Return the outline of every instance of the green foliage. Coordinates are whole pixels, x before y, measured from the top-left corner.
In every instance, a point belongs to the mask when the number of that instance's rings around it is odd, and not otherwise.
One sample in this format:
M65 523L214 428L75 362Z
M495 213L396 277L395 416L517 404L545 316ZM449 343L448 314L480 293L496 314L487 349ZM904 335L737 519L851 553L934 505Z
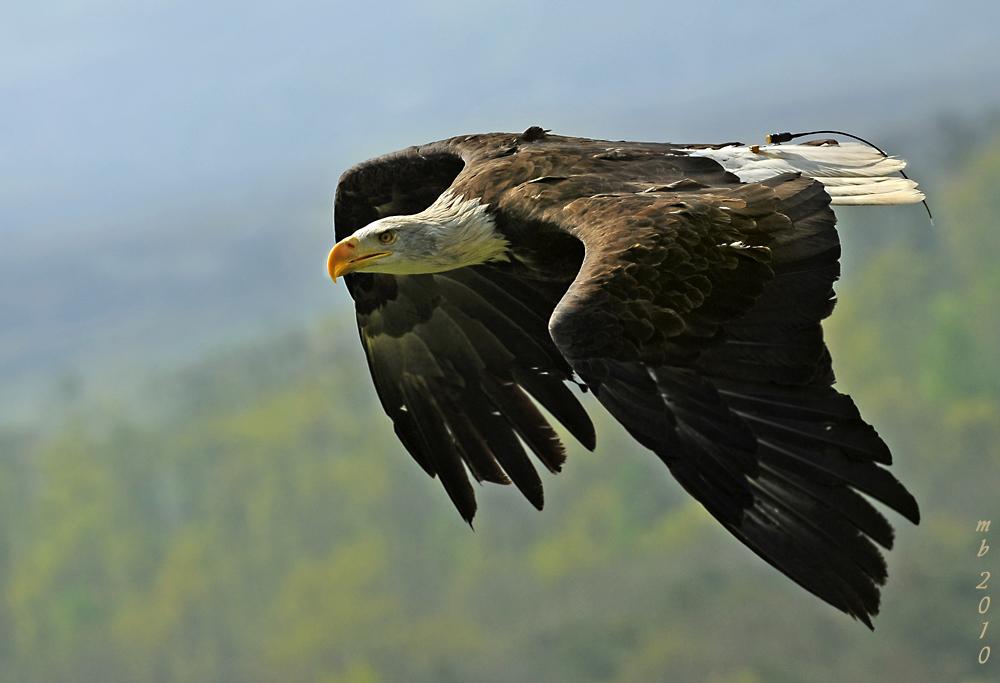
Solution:
M1000 460L1000 309L1000 261L994 257L1000 240L995 224L1000 211L1000 193L996 180L1000 171L1000 137L947 186L935 206L940 208L939 249L919 251L911 248L898 248L872 256L866 269L842 290L844 299L826 329L843 386L862 397L873 422L888 425L908 450L920 458L926 481L933 481L944 469L973 465L992 475Z
M898 461L894 471L916 491L925 519L916 531L897 518L898 546L890 555L890 579L875 636L815 600L741 547L671 481L664 467L596 409L601 444L594 455L572 447L565 473L547 480L547 510L539 516L511 490L484 485L475 534L462 524L437 482L428 479L397 443L374 398L354 333L347 324L221 355L176 376L159 378L146 413L70 419L54 436L0 434L0 682L131 681L370 683L386 681L702 681L721 682L979 680L976 611L965 608L976 573L974 523L995 511L995 484L1000 478L1000 238L992 220L1000 211L1000 145L975 160L938 204L941 240L936 248L919 250L890 240L840 287L842 302L826 328L842 385L889 440Z

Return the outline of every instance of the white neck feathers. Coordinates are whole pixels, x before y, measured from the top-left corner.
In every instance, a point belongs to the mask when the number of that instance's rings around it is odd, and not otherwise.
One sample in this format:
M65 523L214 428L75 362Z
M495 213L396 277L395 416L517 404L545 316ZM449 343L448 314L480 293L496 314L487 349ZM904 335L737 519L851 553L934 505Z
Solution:
M495 220L486 212L486 205L478 198L467 199L445 192L429 207L411 218L426 224L425 230L437 236L437 243L442 255L459 267L506 258L508 243L495 228Z

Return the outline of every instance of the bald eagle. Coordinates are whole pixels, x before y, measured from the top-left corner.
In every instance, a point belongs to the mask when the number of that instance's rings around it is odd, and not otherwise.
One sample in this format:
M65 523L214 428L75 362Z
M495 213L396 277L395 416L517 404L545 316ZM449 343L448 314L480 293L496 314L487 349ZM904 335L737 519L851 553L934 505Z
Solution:
M747 547L816 596L871 627L888 571L876 544L891 549L894 529L863 493L918 524L917 501L887 470L891 452L848 395L838 393L821 325L835 305L832 285L839 275L840 245L831 204L900 204L924 199L911 180L893 176L905 164L863 145L825 140L789 145L685 145L604 141L556 136L534 126L523 133L463 136L403 150L361 163L342 175L333 208L337 240L327 262L332 279L345 275L377 393L404 446L428 474L439 479L462 517L470 524L477 507L471 479L515 486L539 510L543 505L543 486L524 446L552 473L565 462L565 449L536 402L586 448L595 449L595 429L569 383L590 391L638 442L657 455L685 490Z

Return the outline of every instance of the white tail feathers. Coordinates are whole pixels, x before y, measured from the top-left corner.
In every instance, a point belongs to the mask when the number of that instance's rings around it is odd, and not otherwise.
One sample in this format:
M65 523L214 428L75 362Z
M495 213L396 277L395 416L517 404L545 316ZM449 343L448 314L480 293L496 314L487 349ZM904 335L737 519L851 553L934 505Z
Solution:
M842 143L838 145L805 145L801 144L738 146L715 149L690 149L689 155L712 158L745 182L759 182L783 173L796 172L815 178L824 184L835 205L882 205L916 203L924 200L924 194L918 190L916 181L889 175L901 171L907 164L902 160L884 156L872 147L858 143Z

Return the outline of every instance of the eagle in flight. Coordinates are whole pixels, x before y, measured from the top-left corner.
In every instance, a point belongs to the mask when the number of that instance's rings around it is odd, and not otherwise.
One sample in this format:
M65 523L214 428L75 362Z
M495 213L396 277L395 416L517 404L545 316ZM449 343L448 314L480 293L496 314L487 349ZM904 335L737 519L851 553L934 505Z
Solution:
M543 485L525 447L552 473L566 461L563 445L538 404L587 449L595 449L595 428L568 383L589 391L638 442L655 453L687 492L740 541L807 590L872 628L888 569L876 545L891 549L894 530L866 495L918 524L917 501L887 469L891 452L848 395L838 393L821 324L834 307L841 249L831 204L902 204L924 199L912 181L895 175L905 164L859 143L685 145L604 141L557 136L535 126L522 133L461 136L384 155L353 167L340 178L333 209L337 242L327 260L331 278L345 277L378 396L404 446L426 472L439 479L463 518L470 523L477 507L471 480L515 485L536 508L543 508Z

